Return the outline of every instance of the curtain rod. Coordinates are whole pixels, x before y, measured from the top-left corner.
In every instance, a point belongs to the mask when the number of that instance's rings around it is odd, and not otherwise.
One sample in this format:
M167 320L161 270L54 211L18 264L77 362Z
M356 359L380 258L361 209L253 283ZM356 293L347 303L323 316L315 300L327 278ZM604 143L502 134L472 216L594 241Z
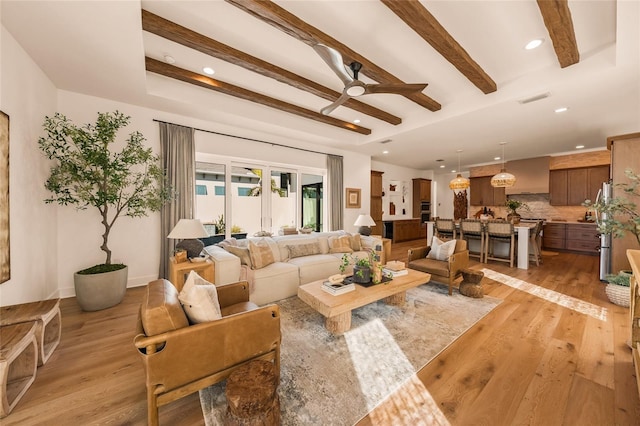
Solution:
M292 149L298 150L306 152L315 153L325 155L333 155L337 157L343 158L342 155L329 154L324 152L316 151L302 148L294 147L282 144L251 138L228 134L193 127L185 126L169 122L156 119L153 119L153 121L161 123L169 124L184 127L188 127L198 131L229 137L250 141L267 144L274 146L282 147Z

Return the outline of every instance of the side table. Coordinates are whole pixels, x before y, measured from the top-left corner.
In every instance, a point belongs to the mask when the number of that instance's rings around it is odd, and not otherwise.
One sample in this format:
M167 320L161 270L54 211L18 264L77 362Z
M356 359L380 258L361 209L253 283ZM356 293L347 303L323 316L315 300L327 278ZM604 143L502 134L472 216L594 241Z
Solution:
M169 271L169 280L176 288L180 292L184 285L186 277L191 271L195 271L203 278L213 284L215 277L215 267L213 262L208 259L203 262L193 262L188 260L180 263L176 263L175 258L171 256L170 260Z

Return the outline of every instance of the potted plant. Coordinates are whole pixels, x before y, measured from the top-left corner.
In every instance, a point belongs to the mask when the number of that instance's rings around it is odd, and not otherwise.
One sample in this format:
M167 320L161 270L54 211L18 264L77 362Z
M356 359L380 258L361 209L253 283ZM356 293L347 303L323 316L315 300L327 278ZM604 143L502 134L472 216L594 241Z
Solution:
M101 250L105 252L105 262L80 271L74 274L74 285L78 302L84 311L93 311L107 308L120 303L126 290L128 270L125 264L111 264L112 253L108 245L110 234L117 219L122 216L137 217L147 216L149 212L158 211L172 196L170 188L165 184L164 174L157 156L153 154L152 149L143 147L144 136L136 131L129 135L123 148L118 152L109 151L119 129L129 124L130 117L116 111L112 113L99 113L96 123L78 127L62 114L57 113L52 117L46 117L43 125L46 135L38 140L39 147L47 157L55 162L44 186L53 194L44 202L75 206L79 210L98 209L103 227Z
M519 224L521 216L517 211L517 209L522 208L529 211L529 206L525 203L521 201L514 199L506 199L505 205L508 211L507 218L508 221L514 224Z
M620 271L617 275L609 274L605 278L608 283L605 290L607 296L611 302L619 306L628 307L630 306L630 278L632 274L631 271Z
M631 233L640 246L640 215L634 202L626 197L616 197L607 201L601 199L596 202L585 199L584 206L596 212L598 230L604 234L610 234L615 238L622 238L627 233ZM632 271L620 271L618 275L612 275L605 277L608 282L606 292L611 302L626 307L630 306L630 288L627 280ZM630 197L638 197L640 193L637 188L640 183L640 176L634 173L632 169L626 169L624 174L629 179L629 183L615 183L616 187L622 188L623 192Z
M353 282L365 284L372 282L372 273L374 277L373 282L377 283L381 282L381 277L382 265L379 264L379 260L375 251L371 250L368 257L360 258L350 253L343 254L341 264L339 267L342 274L349 264L353 263Z

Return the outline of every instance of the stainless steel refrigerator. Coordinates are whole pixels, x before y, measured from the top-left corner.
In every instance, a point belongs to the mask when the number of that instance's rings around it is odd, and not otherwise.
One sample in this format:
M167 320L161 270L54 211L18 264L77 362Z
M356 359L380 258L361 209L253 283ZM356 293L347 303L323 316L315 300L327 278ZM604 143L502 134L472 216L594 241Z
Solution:
M599 250L600 254L600 262L599 279L604 282L606 276L611 273L611 245L612 235L610 234L600 233L600 246ZM596 202L608 203L612 197L612 184L609 182L604 182L601 189L600 189L596 198ZM596 216L596 221L599 225L601 221L608 219L606 211Z

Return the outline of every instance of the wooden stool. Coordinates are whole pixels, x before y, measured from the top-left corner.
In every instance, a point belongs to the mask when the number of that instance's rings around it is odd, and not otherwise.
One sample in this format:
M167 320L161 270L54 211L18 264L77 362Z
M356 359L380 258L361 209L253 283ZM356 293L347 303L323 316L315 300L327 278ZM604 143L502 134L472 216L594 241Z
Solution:
M36 327L35 332L39 352L38 361L38 366L43 365L49 358L59 343L61 336L61 314L59 306L59 299L51 299L42 301L2 307L0 309L0 326L29 322L35 322Z
M227 409L225 417L225 425L230 426L280 425L280 406L277 392L278 380L274 364L268 361L256 360L248 363L236 369L228 378L225 391L227 402Z
M35 379L37 368L38 354L35 330L37 325L33 322L0 327L0 418L7 416L23 396Z
M484 276L484 272L470 269L462 269L461 272L463 279L459 286L460 293L466 296L476 298L483 298L483 290L481 282Z

